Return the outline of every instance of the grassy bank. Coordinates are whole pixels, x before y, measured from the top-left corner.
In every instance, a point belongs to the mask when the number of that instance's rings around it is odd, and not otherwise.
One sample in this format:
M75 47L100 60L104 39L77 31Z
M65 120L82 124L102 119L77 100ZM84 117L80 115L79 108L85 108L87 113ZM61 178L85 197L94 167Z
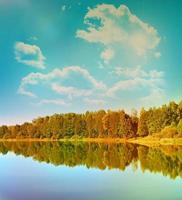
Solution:
M160 138L149 136L141 138L135 138L134 140L134 138L127 140L128 142L138 144L150 146L159 145L182 145L182 138Z

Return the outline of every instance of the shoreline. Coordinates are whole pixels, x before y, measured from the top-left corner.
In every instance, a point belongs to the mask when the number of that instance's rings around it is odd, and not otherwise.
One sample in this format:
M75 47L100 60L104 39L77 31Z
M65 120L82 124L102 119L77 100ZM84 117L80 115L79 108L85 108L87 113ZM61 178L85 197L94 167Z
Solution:
M134 139L132 138L127 141L130 143L141 145L148 146L157 146L172 145L182 145L182 138L153 138L155 137L151 138L150 136L142 138L137 138Z
M149 137L140 138L142 137L134 138L128 138L130 139L124 138L88 138L76 139L72 138L68 139L56 139L46 138L42 139L36 138L28 138L22 139L24 138L16 139L0 139L0 142L88 142L107 143L129 143L143 145L147 146L151 146L170 145L182 145L182 138L156 138L148 136Z
M46 138L42 139L36 138L26 138L24 139L22 138L18 139L0 139L0 142L90 142L107 143L125 143L129 140L122 138L85 138L71 139L73 138L66 139L62 138L64 139L56 139Z

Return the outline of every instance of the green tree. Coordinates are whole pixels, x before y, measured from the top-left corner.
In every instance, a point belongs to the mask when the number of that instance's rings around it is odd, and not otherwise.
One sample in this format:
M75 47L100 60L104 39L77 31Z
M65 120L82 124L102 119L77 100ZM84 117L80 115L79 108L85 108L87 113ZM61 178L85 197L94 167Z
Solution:
M182 119L181 119L178 124L177 127L177 131L181 136L182 134Z
M149 133L147 124L148 116L148 112L145 111L144 108L141 110L138 126L138 130L137 134L142 137L145 136L147 136Z

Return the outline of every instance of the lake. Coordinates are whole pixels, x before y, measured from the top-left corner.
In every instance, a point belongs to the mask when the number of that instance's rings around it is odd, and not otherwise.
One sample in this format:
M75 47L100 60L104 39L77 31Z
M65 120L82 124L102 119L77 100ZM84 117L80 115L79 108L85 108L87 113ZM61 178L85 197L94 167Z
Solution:
M182 199L182 147L178 146L170 146L150 147L130 144L75 142L76 143L64 142L5 142L0 144L0 200L92 200L130 200L134 199L147 200L151 200L155 199L160 200Z

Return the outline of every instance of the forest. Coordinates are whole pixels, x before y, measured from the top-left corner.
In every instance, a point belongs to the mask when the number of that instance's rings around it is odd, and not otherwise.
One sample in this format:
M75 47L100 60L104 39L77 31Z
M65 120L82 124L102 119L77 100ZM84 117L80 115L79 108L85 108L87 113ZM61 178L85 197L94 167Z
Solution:
M135 110L129 115L123 110L113 111L109 110L107 111L101 110L93 112L88 111L83 114L70 113L64 114L55 114L51 116L40 117L34 120L30 123L26 122L21 125L8 126L4 125L0 127L0 139L18 139L25 138L23 139L37 138L42 139L46 138L58 140L61 139L66 139L73 138L71 139L92 138L131 138L151 136L163 138L177 138L182 137L182 101L178 104L174 102L170 102L168 105L164 105L158 108L154 107L147 110L142 108L139 114Z
M102 143L80 142L16 142L0 142L0 152L4 155L9 152L13 152L17 155L22 155L25 157L31 157L35 160L41 162L45 162L53 165L58 166L62 165L71 167L80 166L84 166L88 168L96 168L101 170L110 169L118 169L124 171L130 164L133 169L137 169L140 165L142 171L148 171L161 173L165 176L168 176L173 179L177 177L182 177L182 146L171 146L150 147L133 144L125 143L127 144L119 143Z

